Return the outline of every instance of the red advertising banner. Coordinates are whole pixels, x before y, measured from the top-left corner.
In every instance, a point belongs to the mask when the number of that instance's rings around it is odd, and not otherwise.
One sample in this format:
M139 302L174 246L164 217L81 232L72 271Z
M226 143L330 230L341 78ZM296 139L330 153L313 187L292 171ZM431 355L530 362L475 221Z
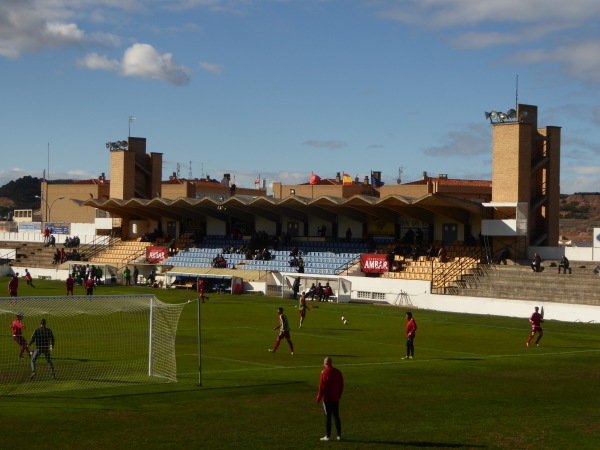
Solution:
M361 254L361 267L363 272L368 273L380 273L389 272L389 264L387 260L386 255L382 254Z
M162 247L148 246L147 249L147 253L146 258L149 262L154 263L158 263L164 261L168 256L168 247Z

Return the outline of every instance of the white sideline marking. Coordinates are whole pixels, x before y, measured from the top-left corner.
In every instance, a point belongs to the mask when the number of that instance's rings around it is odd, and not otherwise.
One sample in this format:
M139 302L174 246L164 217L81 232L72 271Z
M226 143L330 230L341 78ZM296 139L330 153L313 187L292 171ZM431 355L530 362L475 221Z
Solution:
M494 359L499 358L522 357L537 356L535 357L558 356L585 353L595 353L600 352L600 349L593 349L563 352L541 353L532 353L536 350L532 348L531 352L527 352L519 354L491 355L481 355L462 352L454 352L469 355L478 356L484 359ZM410 366L417 363L442 361L446 358L436 358L418 359L419 358L409 361L399 360L395 361L337 364L338 367L352 367L375 366L404 365ZM266 366L276 370L306 369L322 368L322 365L292 366L280 366L257 363L253 363L249 361L240 361L226 358L212 357L214 358L227 360L251 364L256 364ZM241 369L227 370L203 371L203 374L208 374L229 373L251 371L264 370L264 368L239 368ZM188 376L197 375L198 372L190 373L178 373L178 376ZM442 350L429 349L434 351L447 352ZM189 354L184 356L198 356ZM211 356L202 355L205 357L211 357Z

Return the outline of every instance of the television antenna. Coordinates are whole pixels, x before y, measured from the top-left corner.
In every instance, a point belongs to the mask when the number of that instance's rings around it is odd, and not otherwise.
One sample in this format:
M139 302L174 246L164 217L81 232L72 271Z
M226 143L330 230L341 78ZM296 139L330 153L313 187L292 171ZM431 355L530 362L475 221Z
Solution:
M401 166L398 169L398 176L397 181L396 179L397 184L401 184L401 177L405 167Z

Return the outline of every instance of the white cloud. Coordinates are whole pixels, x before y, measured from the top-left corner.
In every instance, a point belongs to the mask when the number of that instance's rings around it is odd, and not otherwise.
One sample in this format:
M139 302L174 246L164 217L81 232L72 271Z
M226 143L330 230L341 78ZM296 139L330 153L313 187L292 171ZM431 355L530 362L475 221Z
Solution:
M588 40L581 42L574 42L549 50L537 49L520 53L513 58L513 61L519 63L559 63L564 65L567 72L572 76L579 79L600 82L600 40Z
M74 20L78 14L85 18L85 11L91 7L97 8L111 4L112 0L99 1L94 3L83 0L28 0L10 1L2 0L0 4L0 56L11 58L17 58L26 53L34 53L49 48L66 48L91 43L115 42L119 39L109 33L88 34Z
M107 58L96 53L92 53L87 55L82 59L78 61L78 64L83 67L93 70L107 70L118 71L121 65L119 61L115 60L110 60Z
M189 84L191 71L188 67L176 64L171 53L161 54L149 44L143 44L137 43L125 50L122 61L112 60L104 56L93 53L89 54L84 58L78 61L80 66L93 70L104 70L115 71L119 73L123 76L164 81L179 86Z
M223 72L223 66L224 65L205 62L200 62L199 64L200 68L206 71L214 74L219 75Z
M596 0L579 0L570 2L562 0L489 0L485 1L477 0L405 0L401 1L393 0L375 0L369 3L376 9L376 13L379 17L404 23L410 25L439 28L480 24L486 22L537 23L546 23L552 21L563 23L570 21L589 21L600 14L600 3Z
M189 68L176 64L171 53L160 54L150 44L142 44L136 43L125 51L120 72L125 76L131 76L149 79L155 79L168 82L177 85L184 85L189 83L191 71Z

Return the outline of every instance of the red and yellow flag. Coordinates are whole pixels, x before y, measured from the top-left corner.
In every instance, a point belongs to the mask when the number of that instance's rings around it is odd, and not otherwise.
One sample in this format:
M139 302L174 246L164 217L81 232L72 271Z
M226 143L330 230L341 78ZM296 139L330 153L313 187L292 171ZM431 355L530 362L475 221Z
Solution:
M312 173L310 177L310 184L313 185L318 184L321 179L319 176L313 173Z
M351 186L353 182L353 181L350 175L346 173L344 173L343 176L343 186Z

